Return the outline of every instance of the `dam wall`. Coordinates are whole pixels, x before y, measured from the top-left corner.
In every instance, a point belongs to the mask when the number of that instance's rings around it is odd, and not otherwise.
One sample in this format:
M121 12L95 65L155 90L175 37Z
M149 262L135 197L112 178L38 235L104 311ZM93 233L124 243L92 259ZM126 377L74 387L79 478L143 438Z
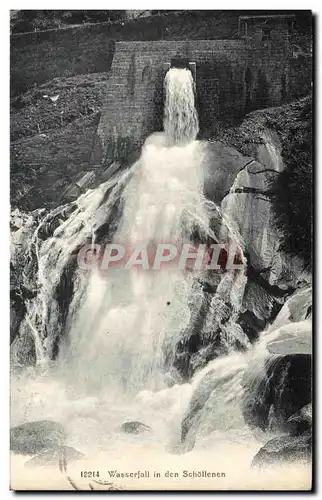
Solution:
M246 54L243 41L183 41L177 42L171 41L156 41L152 42L117 42L107 92L106 100L102 110L98 131L98 136L102 142L107 157L105 163L112 157L123 156L130 150L141 146L146 136L155 131L162 130L163 106L163 82L165 73L164 64L175 58L186 58L196 63L197 67L196 90L198 111L201 121L201 126L206 125L207 120L206 116L217 116L220 105L220 92L221 82L225 81L226 99L225 108L228 112L237 113L242 112L243 86L239 84L240 74L245 64ZM202 119L204 115L204 124Z
M184 59L194 63L196 70L196 102L200 126L200 137L205 138L213 136L218 120L235 121L253 110L280 105L307 94L310 89L312 70L309 58L293 52L289 43L289 29L293 16L246 16L236 17L235 29L239 31L227 32L226 36L233 36L235 39L217 39L222 33L212 26L213 39L200 40L196 39L182 40L115 41L112 37L152 36L152 32L144 33L145 20L135 21L131 31L125 23L107 23L36 32L11 35L11 96L15 97L30 89L56 78L65 78L92 73L110 73L98 127L93 139L89 162L91 166L105 165L122 158L141 147L146 137L154 131L162 130L163 112L163 81L167 65L174 59ZM156 38L164 37L165 28L162 32L153 34Z
M163 84L166 63L182 58L196 63L196 96L201 135L205 137L216 125L216 120L224 117L227 120L242 117L246 112L263 107L279 105L287 95L289 81L282 76L287 74L288 60L287 44L280 43L276 49L273 43L258 46L251 40L191 40L181 41L116 42L111 74L107 87L106 99L103 106L92 157L92 164L109 164L112 160L124 157L142 145L147 136L153 132L162 130L163 108Z

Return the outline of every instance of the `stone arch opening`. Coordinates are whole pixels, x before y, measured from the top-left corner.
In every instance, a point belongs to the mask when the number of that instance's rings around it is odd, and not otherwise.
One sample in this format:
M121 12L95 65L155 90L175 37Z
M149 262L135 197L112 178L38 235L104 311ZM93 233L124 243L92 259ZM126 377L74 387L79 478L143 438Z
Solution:
M142 73L141 83L142 82L149 82L151 79L152 73L152 69L150 65L146 65L143 70Z

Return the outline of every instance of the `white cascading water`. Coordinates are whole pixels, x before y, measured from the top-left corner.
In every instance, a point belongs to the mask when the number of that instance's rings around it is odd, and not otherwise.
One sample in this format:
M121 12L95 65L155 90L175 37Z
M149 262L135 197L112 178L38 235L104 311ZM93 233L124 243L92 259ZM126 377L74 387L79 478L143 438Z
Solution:
M164 133L153 134L145 142L140 159L127 171L81 196L70 216L56 228L52 236L43 242L37 236L46 219L42 220L29 239L28 246L35 249L38 263L37 297L27 301L27 313L20 329L20 336L32 334L36 345L37 365L17 372L13 353L12 372L12 426L33 420L50 419L61 422L66 429L69 445L74 446L97 464L106 459L111 469L137 470L138 460L142 469L189 469L236 470L229 487L239 487L255 453L267 437L255 435L246 427L241 414L243 391L242 379L252 361L262 368L270 335L252 350L242 331L235 322L241 303L246 280L243 271L223 273L206 319L206 329L216 318L229 349L235 336L248 351L244 353L229 352L228 356L211 361L203 370L196 373L191 382L182 384L165 364L165 351L172 356L182 333L189 324L195 305L200 303L203 292L198 275L172 267L157 271L109 269L105 275L97 271L76 270L73 277L74 290L63 332L59 328L59 313L54 291L70 257L85 241L95 243L95 229L107 220L117 200L121 200L122 214L112 241L130 247L140 242L154 244L159 242L180 243L190 242L196 226L204 233L216 240L209 227L209 204L203 196L203 177L200 158L202 148L196 139L198 128L192 75L189 70L172 68L165 76L165 99ZM214 395L208 398L193 435L194 449L184 455L176 453L186 451L180 443L181 423L192 395L198 388L203 377L211 371L211 385L204 390ZM119 428L124 420L137 420L151 426L153 432L138 436L124 435ZM221 324L221 308L228 302L233 306L229 321ZM53 362L51 358L57 335L61 335L59 357ZM47 220L59 213L60 208L48 215ZM226 488L227 484L216 484L215 488ZM213 467L214 453L219 459ZM231 230L231 239L237 235Z
M78 301L78 294L84 295L78 310L74 315L64 362L69 366L74 366L77 376L83 379L85 384L101 385L102 381L107 384L122 385L116 389L137 392L141 388L155 389L164 387L163 376L163 346L171 342L173 350L182 330L188 325L190 316L189 304L193 290L193 278L190 273L172 269L159 271L109 270L104 277L98 272L92 273L85 284L87 289L85 294L80 286L73 300ZM188 243L195 216L207 227L207 217L201 203L201 179L197 168L198 146L193 143L183 149L178 147L166 148L162 144L163 136L152 136L144 145L141 158L135 167L136 171L123 192L124 205L122 218L113 241L132 249L137 243L145 242L149 244L161 242ZM84 366L88 366L88 371L84 372Z
M193 142L196 138L199 130L197 113L195 105L194 90L194 83L191 71L186 69L171 68L166 74L165 79L165 85L166 95L165 100L164 129L168 145L184 145Z
M192 294L200 294L190 273L184 273L180 270L142 271L132 270L109 271L105 277L95 272L85 282L86 292L79 286L73 302L78 302L81 295L80 305L72 318L67 347L63 352L61 362L69 367L67 371L83 381L84 385L100 388L102 383L112 385L117 392L136 392L140 389L159 389L165 387L163 354L164 346L173 351L183 329L188 326L190 316L189 301L193 300ZM198 129L191 75L191 71L172 69L166 75L165 134L154 134L148 138L143 148L141 158L133 168L134 174L122 192L123 214L113 241L131 249L141 241L150 245L165 242L175 244L188 243L196 220L204 227L209 227L202 192L202 173L198 165L198 144L195 140ZM175 120L177 110L184 110L186 121L180 113L179 121ZM170 148L166 145L170 136L175 144ZM182 141L188 142L189 137L189 145L181 146Z

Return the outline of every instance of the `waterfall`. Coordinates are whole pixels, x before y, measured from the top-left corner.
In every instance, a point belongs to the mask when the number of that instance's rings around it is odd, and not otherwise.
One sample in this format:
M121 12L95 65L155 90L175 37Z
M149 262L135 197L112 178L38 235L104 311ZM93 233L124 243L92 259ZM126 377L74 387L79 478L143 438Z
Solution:
M152 249L162 242L175 245L219 242L223 233L228 242L235 241L242 249L243 241L228 213L205 198L202 164L203 149L197 140L198 126L193 79L190 70L170 68L165 77L164 132L153 134L145 140L140 159L127 170L118 172L108 181L80 196L77 201L54 210L46 215L37 214L29 231L17 237L17 254L12 255L17 266L23 254L22 282L28 287L35 275L34 295L26 300L26 312L19 334L12 346L13 383L12 392L13 424L44 418L54 419L64 423L71 444L91 453L99 447L107 449L114 460L126 453L128 444L117 430L123 419L140 419L153 428L153 444L145 437L149 451L157 449L160 455L173 451L180 437L180 424L193 394L205 374L210 373L220 397L206 386L205 400L209 399L203 411L210 415L216 414L215 422L222 431L236 427L247 434L241 414L242 380L249 360L248 353L236 353L236 346L248 352L250 345L247 337L237 322L246 283L245 268L240 270L210 273L202 269L194 272L174 265L157 270L150 269L110 267L105 272L98 268L87 270L77 266L77 254L84 244L93 250L96 245L119 244L129 250L141 243ZM174 368L177 346L191 336L192 325L196 325L202 346L196 356L197 371L191 383L184 383ZM35 348L35 367L15 371L28 338L32 338ZM224 345L226 356L207 363L218 332ZM252 457L258 443L252 438L247 450ZM216 284L212 293L205 293L204 284L209 281ZM262 368L264 343L256 352ZM211 227L222 227L216 235ZM204 418L204 428L208 428L208 419ZM227 425L220 425L228 415Z
M205 237L211 235L209 227L209 211L203 193L203 179L200 144L195 140L198 130L192 74L189 70L171 68L165 76L165 88L166 92L164 125L165 133L152 134L145 142L140 159L126 172L81 196L77 201L75 211L55 229L51 238L41 242L38 237L40 227L62 209L57 209L42 220L36 230L31 243L35 248L38 271L38 293L35 299L27 303L27 313L21 328L22 335L31 330L34 339L38 364L46 364L59 349L58 363L63 374L92 390L97 390L106 384L112 385L116 391L137 393L141 389L159 389L166 386L165 356L169 365L174 355L176 346L183 332L189 329L194 306L202 295L202 287L197 275L171 267L158 272L118 269L109 269L105 275L98 271L88 272L75 268L72 279L72 290L70 304L63 296L63 312L59 298L59 289L66 270L72 267L71 257L82 243L89 242L92 248L97 240L100 226L109 226L112 211L118 199L123 211L111 240L130 249L142 241L151 246L166 242L177 245L192 242L196 231ZM233 315L226 326L220 312L239 286L232 274L228 272L219 286L205 324L205 336L209 335L209 325L216 313L219 326L225 331L227 345L231 344L229 329L236 319ZM245 282L242 272L241 288L236 296L241 299ZM236 313L241 305L233 305L233 309Z
M100 383L120 384L119 390L137 391L143 388L155 389L163 387L163 348L165 343L174 347L182 330L189 324L191 295L199 291L193 291L193 276L172 268L156 271L110 269L105 276L95 272L90 275L84 284L86 291L78 290L73 300L78 302L78 293L83 296L73 318L63 358L70 372L72 365L78 378L84 378L84 383ZM135 167L135 173L126 186L122 194L123 213L113 240L132 249L139 241L154 245L160 242L188 242L194 226L195 216L207 226L207 216L201 203L201 173L198 169L198 146L192 143L182 149L175 146L170 149L160 143L160 136L151 137L146 142L140 159ZM83 373L87 363L88 369Z
M166 74L164 83L166 96L164 110L164 128L167 140L169 145L176 144L186 144L196 139L199 130L197 114L195 106L194 89L194 84L191 71L186 69L171 68Z

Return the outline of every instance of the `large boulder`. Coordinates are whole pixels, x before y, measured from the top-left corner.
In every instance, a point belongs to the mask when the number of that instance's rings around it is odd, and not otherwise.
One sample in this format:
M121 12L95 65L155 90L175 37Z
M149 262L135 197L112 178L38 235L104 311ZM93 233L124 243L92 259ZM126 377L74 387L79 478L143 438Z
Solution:
M65 440L65 434L63 426L55 421L45 420L40 420L26 423L19 426L15 427L10 430L10 449L13 453L28 455L35 455L44 451L62 446Z
M31 329L25 328L23 332L17 335L16 336L10 348L10 363L13 368L28 366L35 366L37 361L36 349L35 344L34 338L32 334Z
M287 300L280 311L271 327L270 326L270 331L274 331L281 327L285 326L291 323L300 322L311 319L312 313L312 285L303 283L303 286L299 287Z
M243 391L241 383L244 372L247 366L247 357L241 354L230 355L215 360L207 365L207 367L197 375L193 381L193 390L189 405L181 423L181 441L184 445L186 450L193 448L197 437L200 433L206 435L214 431L222 430L223 431L244 426L243 416L241 410L241 399ZM229 413L230 419L226 418Z
M198 386L192 395L188 409L181 423L181 440L184 444L190 432L188 444L190 448L194 447L197 429L202 415L203 407L215 389L216 385L213 371L209 371L201 380Z
M201 154L202 166L204 174L204 193L207 198L219 205L232 186L239 171L243 169L245 165L253 159L244 156L233 147L228 146L219 141L210 141L208 142L203 142L201 146Z
M308 354L291 354L283 356L269 356L264 363L264 369L259 371L255 378L251 370L246 374L244 380L245 394L243 402L243 413L246 423L251 427L258 427L264 430L270 429L277 430L289 430L290 427L289 418L303 407L310 403L312 395L311 390L312 375L311 356Z
M269 352L275 355L303 354L310 355L312 354L312 324L311 320L305 320L281 327L271 334L273 338L267 342L267 348Z
M289 426L289 431L291 435L296 436L303 434L307 432L311 431L312 425L312 404L308 404L289 418L288 420Z
M219 327L213 317L215 313L212 303L212 296L208 293L204 292L201 299L197 296L194 304L194 308L191 312L190 322L178 341L176 347L173 362L172 359L172 348L170 345L169 356L174 368L178 371L183 380L189 380L197 370L202 368L211 360L217 357L228 353L227 345L223 341ZM231 306L223 304L221 309L225 308L227 319L231 313ZM211 319L209 328L209 319Z
M310 432L299 437L287 436L283 436L275 438L267 442L258 452L255 456L252 462L252 467L258 467L277 466L290 463L303 464L309 464L311 461L311 437Z
M227 271L219 274L216 278L217 282L206 279L202 277L195 282L195 287L190 299L191 306L191 313L189 323L181 333L174 352L171 343L166 355L166 363L173 366L184 380L188 380L198 371L205 367L209 361L226 355L231 351L246 351L250 345L249 337L237 322L245 284L246 278L243 272L237 273Z
M131 434L140 434L144 432L150 432L152 431L151 427L141 422L137 421L126 421L128 422L124 422L121 426L121 430L126 433Z
M263 164L253 161L238 172L233 185L222 201L221 207L225 214L232 220L243 239L245 246L245 250L249 256L250 261L253 267L258 270L275 265L275 260L277 255L278 243L279 238L273 226L273 215L271 207L269 190L267 186L274 173L278 172L277 167L268 170Z

